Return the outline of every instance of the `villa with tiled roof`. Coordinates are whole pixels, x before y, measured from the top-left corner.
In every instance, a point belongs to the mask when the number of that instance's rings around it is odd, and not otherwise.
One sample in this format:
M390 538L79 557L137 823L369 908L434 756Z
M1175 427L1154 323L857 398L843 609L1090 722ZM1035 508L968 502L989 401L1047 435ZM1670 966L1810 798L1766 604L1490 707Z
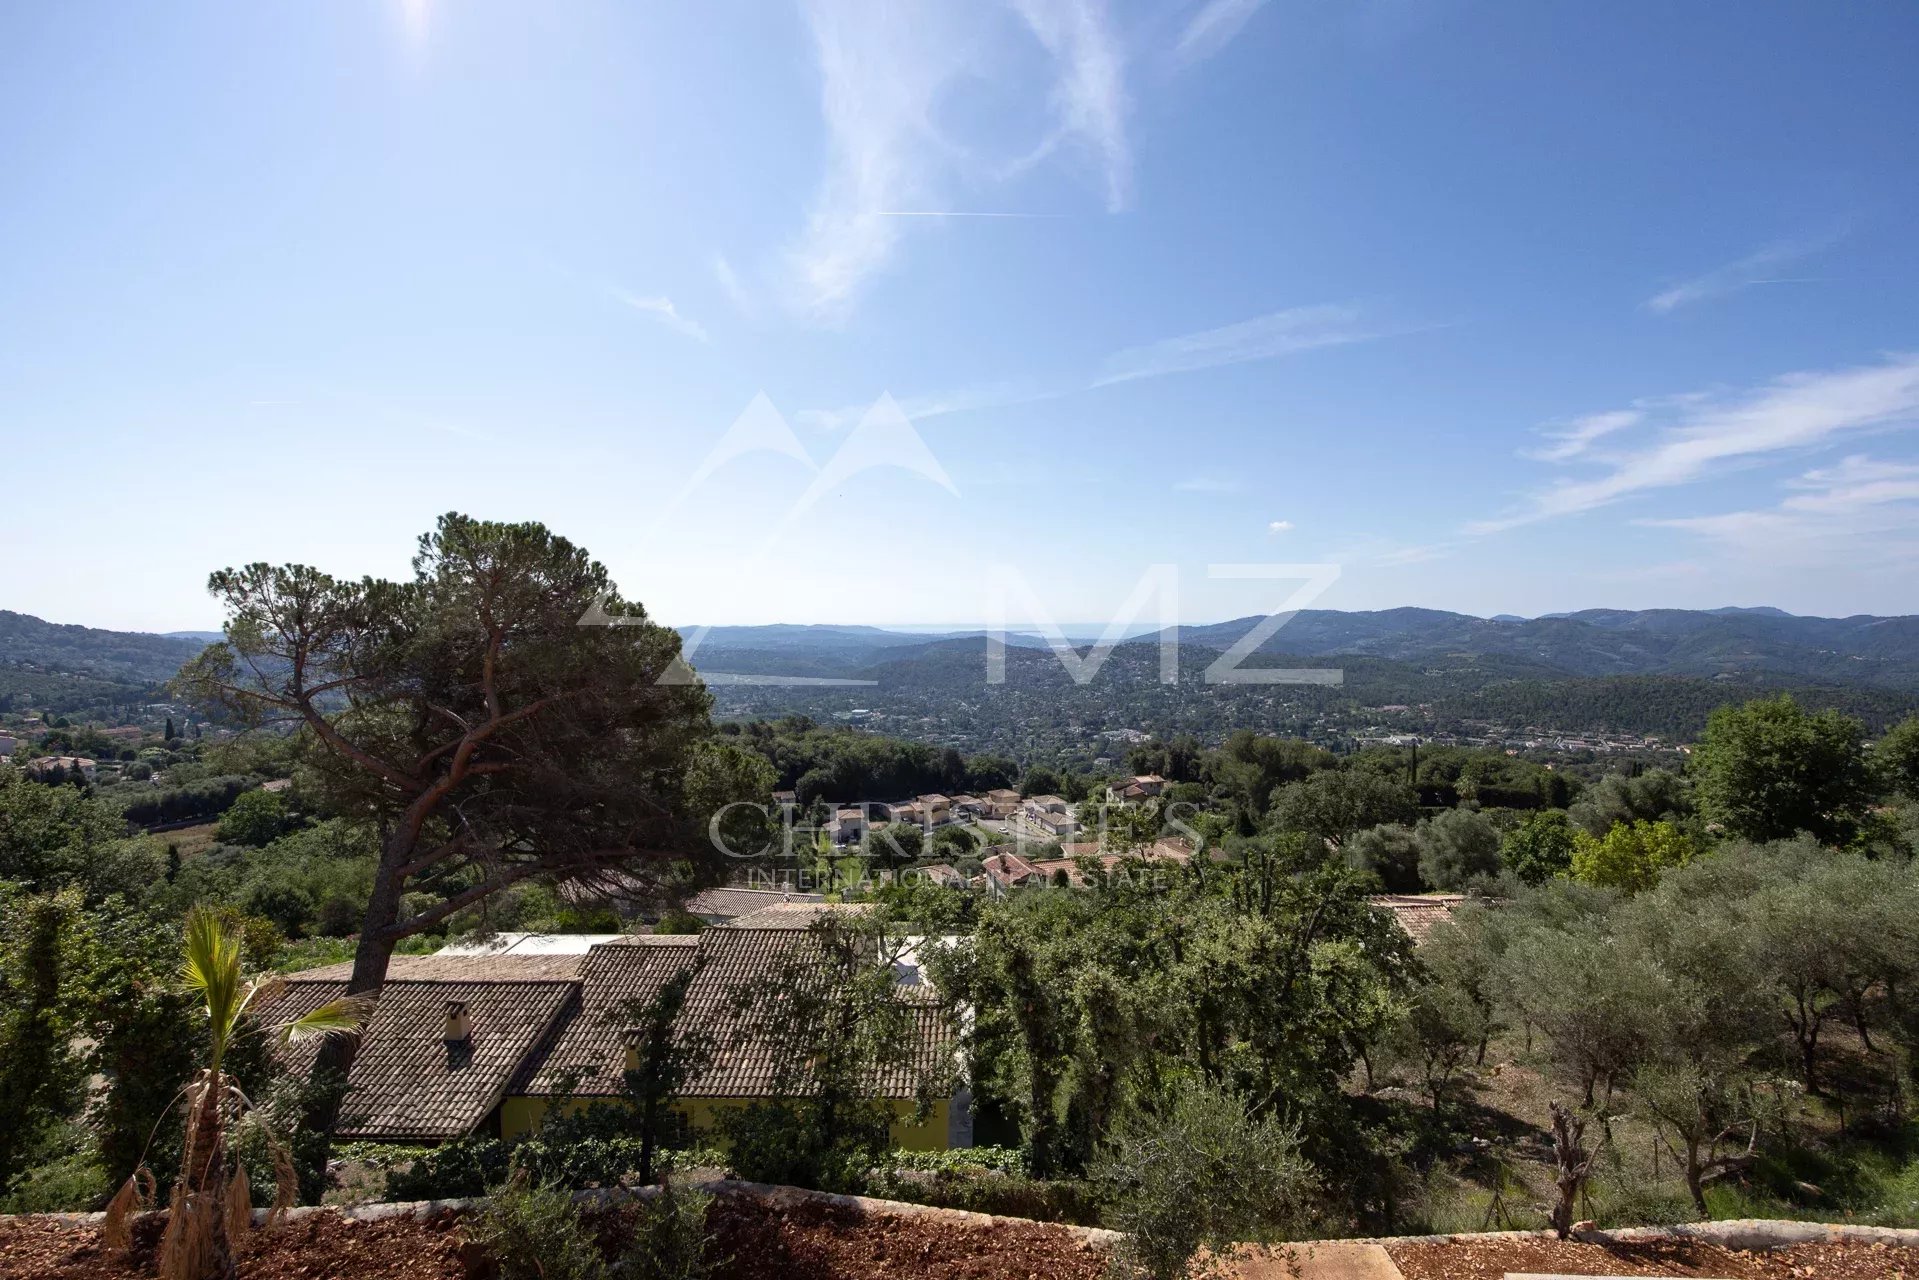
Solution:
M765 908L752 918L692 935L639 935L597 942L578 954L478 954L396 957L353 1064L339 1132L344 1138L436 1143L476 1132L511 1137L538 1128L552 1108L591 1106L618 1098L628 1062L629 1008L653 999L667 982L690 969L693 974L681 1018L714 1034L718 1047L712 1061L681 1095L676 1108L694 1130L707 1130L721 1111L775 1095L774 1047L756 1038L737 1010L737 994L769 979L799 951L819 945L809 925L837 909L830 904L788 903ZM954 1034L930 990L902 985L896 994L915 1014L911 1063L873 1081L874 1095L893 1106L895 1144L920 1150L970 1144L971 1122L965 1095L953 1098ZM343 994L349 966L337 965L291 975L276 1007L295 1015ZM311 1042L283 1050L294 1071L311 1066ZM919 1115L921 1093L932 1088L927 1114Z

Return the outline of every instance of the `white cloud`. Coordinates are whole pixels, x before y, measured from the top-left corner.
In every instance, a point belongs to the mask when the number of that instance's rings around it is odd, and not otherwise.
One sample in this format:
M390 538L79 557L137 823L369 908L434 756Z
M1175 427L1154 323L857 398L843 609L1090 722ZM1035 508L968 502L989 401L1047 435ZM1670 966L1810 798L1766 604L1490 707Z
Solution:
M1805 277L1783 278L1776 276L1781 267L1830 247L1839 238L1836 234L1814 239L1782 242L1767 246L1743 258L1674 285L1648 299L1644 306L1655 313L1666 314L1682 306L1723 296L1756 285L1812 282Z
M1092 151L1101 168L1107 191L1108 212L1124 210L1130 197L1131 156L1124 126L1126 107L1124 54L1110 27L1104 0L1013 0L1034 35L1054 58L1058 69L1052 97L1058 117L1056 130L1035 155L1048 153L1064 142L1077 142Z
M1103 386L1125 381L1274 358L1304 350L1367 341L1382 335L1362 325L1358 310L1352 306L1322 305L1283 310L1247 321L1127 349L1112 355L1092 385Z
M1012 0L1026 28L1050 57L1052 118L1040 143L1015 146L1025 159L999 169L979 157L994 149L990 139L954 141L941 136L934 117L937 105L960 80L1005 75L1023 63L994 41L1006 36L991 26L987 9L969 0L942 4L872 5L853 0L813 0L805 6L821 76L821 105L827 132L827 167L803 234L789 254L798 306L828 322L843 317L864 282L891 263L907 227L922 216L958 216L944 198L954 186L975 187L1016 174L1073 143L1091 152L1100 164L1108 209L1123 208L1130 189L1130 154L1125 135L1124 57L1107 21L1103 0Z
M1562 427L1544 432L1545 437L1554 443L1546 447L1526 452L1522 455L1539 461L1556 462L1568 461L1586 452L1594 442L1606 436L1638 424L1645 416L1638 408L1594 414L1576 419Z
M1173 55L1176 62L1186 66L1216 54L1232 41L1255 13L1264 5L1265 0L1207 0L1189 21L1174 48Z
M669 297L663 295L653 296L642 296L615 289L615 295L629 307L655 318L684 335L702 342L710 342L710 336L701 324L682 315Z
M1732 464L1819 445L1850 432L1908 424L1919 418L1919 355L1898 355L1861 368L1788 375L1730 400L1694 396L1667 403L1671 419L1651 445L1608 459L1608 470L1588 480L1565 480L1537 491L1515 512L1467 525L1468 534L1488 534L1543 520L1586 512L1644 491L1690 484Z
M1868 542L1869 536L1919 529L1919 465L1878 460L1854 454L1832 467L1811 470L1788 484L1795 492L1773 507L1709 515L1644 520L1637 523L1692 532L1746 553L1791 560L1820 559L1838 550L1850 556L1882 554L1889 548ZM1896 545L1910 555L1910 543Z
M1268 534L1275 535L1286 533L1294 529L1294 523L1288 520L1276 520L1269 523L1268 528Z

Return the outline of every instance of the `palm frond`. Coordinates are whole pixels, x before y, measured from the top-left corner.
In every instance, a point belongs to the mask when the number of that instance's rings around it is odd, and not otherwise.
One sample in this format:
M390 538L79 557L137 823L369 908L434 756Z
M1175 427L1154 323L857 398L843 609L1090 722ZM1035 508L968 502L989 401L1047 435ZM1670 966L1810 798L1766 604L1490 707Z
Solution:
M348 996L327 1002L304 1015L280 1025L279 1033L287 1043L298 1043L308 1039L357 1033L372 1011L374 1000L364 996Z
M157 1183L151 1171L143 1162L118 1190L107 1206L102 1226L102 1240L107 1249L118 1252L130 1250L132 1243L131 1228L133 1215L153 1209L157 1194Z
M225 1210L225 1228L229 1242L239 1239L252 1227L252 1209L250 1184L243 1164L235 1159L232 1176L227 1191Z
M225 1270L218 1264L227 1253L228 1244L224 1231L223 1197L215 1188L198 1194L187 1191L185 1178L175 1183L169 1207L168 1220L160 1246L157 1269L160 1280L204 1280Z
M217 1056L230 1038L242 1010L242 982L241 941L238 933L214 912L204 908L194 908L185 921L184 956L181 977L184 985L203 996Z
M270 1229L285 1220L288 1210L296 1203L299 1191L298 1175L289 1145L269 1130L269 1149L273 1161L275 1177L275 1197L267 1216L265 1226Z

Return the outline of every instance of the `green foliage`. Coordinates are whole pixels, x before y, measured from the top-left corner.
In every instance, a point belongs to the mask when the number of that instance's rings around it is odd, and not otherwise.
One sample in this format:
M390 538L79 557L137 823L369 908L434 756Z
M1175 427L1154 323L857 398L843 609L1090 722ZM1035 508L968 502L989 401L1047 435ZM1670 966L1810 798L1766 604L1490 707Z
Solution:
M72 886L80 889L92 904L118 892L132 898L142 897L160 877L158 859L150 848L125 840L126 826L112 806L69 788L43 785L10 768L0 768L0 881L11 881L30 890L55 891Z
M525 1177L517 1177L498 1189L467 1222L467 1237L485 1249L498 1269L500 1280L604 1280L607 1269L594 1234L583 1222L570 1194L560 1187L536 1183Z
M79 893L70 890L57 896L8 893L0 883L0 1195L4 1193L38 1155L47 1132L75 1107L83 1077L70 1043L79 1025L74 972L75 934L84 928Z
M1104 1144L1120 1112L1156 1097L1169 1073L1189 1072L1336 1126L1341 1082L1365 1046L1353 1019L1377 991L1404 988L1411 970L1410 945L1394 924L1364 902L1365 881L1337 860L1314 854L1306 837L1250 845L1243 866L1146 886L1117 880L1088 891L1037 891L986 905L971 948L930 948L927 965L941 994L972 1011L967 1041L976 1090L1017 1118L1032 1174L1042 1179L1082 1171Z
M1436 889L1458 891L1483 885L1495 880L1500 870L1500 834L1490 821L1478 811L1461 808L1446 810L1420 822L1416 833L1420 850L1419 870L1422 881Z
M43 1159L14 1183L10 1192L0 1196L0 1213L25 1214L71 1212L89 1210L105 1202L112 1191L112 1185L96 1151L87 1144L83 1135L75 1135L74 1149L68 1153Z
M234 799L220 819L217 830L220 842L258 848L266 846L283 833L289 821L287 806L281 794L256 788L245 792Z
M721 726L727 736L737 735L741 745L762 755L775 769L777 788L797 790L797 804L804 810L821 801L891 800L925 793L976 793L1013 785L1018 766L1003 757L977 756L965 761L958 752L884 736L822 726L801 715L780 720Z
M1842 845L1853 837L1872 789L1862 744L1864 730L1860 721L1831 710L1808 714L1788 695L1715 710L1692 761L1701 812L1732 835L1755 841L1780 840L1806 831L1827 845Z
M1401 825L1383 824L1359 832L1343 845L1344 856L1353 868L1375 875L1383 891L1393 893L1415 893L1424 888L1419 869L1420 841L1412 829Z
M1570 807L1568 817L1572 824L1594 836L1603 836L1619 823L1641 821L1679 821L1691 816L1694 808L1685 776L1663 769L1653 769L1637 775L1611 771L1588 787Z
M712 1273L714 1236L708 1230L708 1217L715 1197L700 1189L667 1183L656 1196L638 1201L634 1209L630 1241L615 1272L633 1280L700 1280Z
M929 1150L896 1149L886 1159L892 1169L931 1173L953 1173L987 1171L1005 1174L1023 1174L1027 1171L1024 1153L1018 1148L991 1146Z
M255 564L214 573L208 587L226 608L226 641L209 647L179 677L183 692L250 725L276 719L298 723L306 755L302 787L334 811L386 821L387 857L360 931L387 944L437 926L466 902L539 874L597 869L610 849L631 850L620 871L628 892L650 887L666 898L689 860L719 860L704 838L715 801L739 775L730 759L693 758L708 729L708 697L698 681L663 679L678 661L679 637L621 599L602 564L537 523L503 524L448 513L420 540L411 581L341 580L307 566ZM580 626L592 610L619 617L619 626Z
M162 789L143 789L123 801L122 808L125 821L143 827L200 819L210 820L222 814L242 796L257 788L258 780L247 775L222 775L181 781Z
M1467 990L1441 982L1423 985L1406 1004L1402 1019L1391 1035L1399 1055L1419 1066L1435 1113L1441 1110L1452 1081L1491 1033L1489 1012Z
M1417 814L1413 792L1403 784L1362 770L1329 770L1316 771L1302 781L1284 784L1272 792L1267 820L1275 830L1306 834L1336 846L1358 831L1386 823L1410 823Z
M723 740L713 739L697 743L688 754L683 788L685 811L704 825L707 837L734 859L758 858L778 849L778 816L772 807L772 793L777 776L773 767L762 755Z
M867 1180L866 1193L881 1198L1033 1220L1099 1225L1102 1211L1097 1189L1082 1179L1042 1181L1025 1176L1017 1150L991 1148L982 1150L1007 1152L1013 1158L1006 1168L997 1159L986 1165L968 1161L969 1151L896 1153ZM952 1159L924 1160L910 1157L956 1157Z
M1534 812L1518 827L1508 833L1500 849L1500 859L1508 870L1523 883L1536 886L1550 879L1570 872L1575 845L1574 833L1565 810L1547 809Z
M1906 718L1887 732L1874 746L1871 756L1873 767L1886 788L1914 801L1919 801L1919 714Z
M1630 824L1618 823L1600 840L1582 831L1575 833L1571 859L1571 874L1584 884L1634 893L1652 886L1664 871L1686 864L1694 854L1693 841L1670 822L1647 822L1642 820Z
M1302 1209L1314 1183L1311 1167L1301 1155L1299 1135L1231 1090L1188 1080L1172 1084L1156 1110L1130 1110L1118 1128L1110 1151L1095 1165L1093 1176L1111 1198L1111 1223L1128 1234L1116 1257L1116 1274L1167 1280L1189 1276L1194 1258L1203 1245L1216 1251L1273 1230Z
M979 904L977 896L966 889L939 884L909 871L900 878L883 884L875 891L874 898L891 926L908 933L938 936L970 932L976 922Z
M723 1113L716 1122L716 1135L726 1144L730 1165L746 1180L853 1193L863 1187L866 1173L888 1144L889 1118L881 1107L863 1106L835 1116L830 1125L822 1107L804 1099L752 1103Z

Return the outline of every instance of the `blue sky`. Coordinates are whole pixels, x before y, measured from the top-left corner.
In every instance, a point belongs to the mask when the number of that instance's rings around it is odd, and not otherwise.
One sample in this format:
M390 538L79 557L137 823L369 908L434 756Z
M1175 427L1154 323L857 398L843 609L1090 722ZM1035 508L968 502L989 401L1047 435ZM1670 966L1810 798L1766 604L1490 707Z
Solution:
M1175 566L1178 613L1196 622L1271 610L1297 582L1207 578L1209 564L1338 564L1319 605L1525 613L1595 606L1767 604L1816 613L1910 612L1919 576L1919 11L1910 6L1050 1L518 5L391 0L362 4L8 5L0 15L0 605L62 621L159 630L213 625L206 572L251 559L307 561L344 574L404 572L413 539L442 510L546 521L607 560L625 590L669 622L959 622L1008 615L1105 620L1156 566Z

